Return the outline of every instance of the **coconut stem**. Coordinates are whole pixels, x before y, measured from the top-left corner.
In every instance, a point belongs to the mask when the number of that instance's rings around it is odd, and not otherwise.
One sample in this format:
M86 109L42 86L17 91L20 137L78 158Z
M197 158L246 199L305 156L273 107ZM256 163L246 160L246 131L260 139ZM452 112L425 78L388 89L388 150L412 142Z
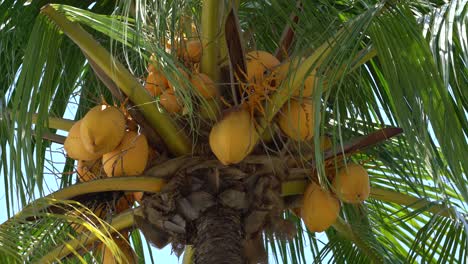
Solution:
M75 121L67 119L55 117L50 117L50 115L47 119L47 123L48 123L47 127L51 129L57 129L67 131L72 127L75 122ZM32 122L33 124L37 124L38 120L38 114L34 113L33 115L32 113ZM15 114L12 113L8 110L5 111L10 114L10 118L15 118ZM1 116L0 119L1 121Z
M192 151L191 142L188 137L176 124L168 115L159 111L155 104L151 103L153 99L145 90L133 75L88 33L78 24L69 20L66 16L57 11L53 5L46 5L40 12L46 15L76 44L80 47L82 51L94 61L103 71L130 99L141 111L150 124L158 133L174 154L179 155L187 154Z
M164 180L153 177L145 176L132 176L128 177L115 177L95 180L74 185L64 188L45 197L34 201L20 212L16 217L22 217L20 216L26 214L31 210L38 211L43 210L50 205L42 203L47 199L64 200L70 200L78 196L79 196L91 193L96 193L114 191L141 191L153 193L159 192L164 184Z
M182 264L192 264L193 262L194 251L193 246L189 245L186 245L185 247L184 254L182 262Z

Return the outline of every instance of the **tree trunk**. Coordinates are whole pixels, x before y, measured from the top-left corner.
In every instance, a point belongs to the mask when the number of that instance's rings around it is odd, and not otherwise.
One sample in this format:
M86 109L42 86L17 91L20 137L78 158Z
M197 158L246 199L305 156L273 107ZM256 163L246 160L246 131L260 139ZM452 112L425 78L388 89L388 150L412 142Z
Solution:
M226 207L218 206L214 206L204 212L203 215L196 220L196 235L194 243L194 264L241 264L245 263L244 251L242 245L243 233L240 212Z

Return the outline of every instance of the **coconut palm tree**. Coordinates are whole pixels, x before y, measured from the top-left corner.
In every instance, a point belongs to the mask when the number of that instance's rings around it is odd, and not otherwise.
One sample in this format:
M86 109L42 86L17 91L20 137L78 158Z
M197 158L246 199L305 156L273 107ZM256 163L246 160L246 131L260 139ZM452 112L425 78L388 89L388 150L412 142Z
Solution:
M307 263L309 255L315 263L466 263L468 259L468 179L468 117L467 66L468 50L466 1L326 1L207 0L199 1L9 1L0 2L0 137L2 186L8 220L0 225L1 263L99 262L110 263L146 263L142 245L148 243L158 249L170 244L176 255L184 255L183 263L265 263L269 255L279 263ZM124 115L127 129L146 137L148 146L134 154L132 165L144 161L144 169L132 173L120 164L107 171L105 157L90 163L73 160L63 147L69 130L95 106L104 104L117 106ZM356 162L366 171L339 186L342 175L348 175ZM86 126L96 131L107 130L117 134L118 126L106 126L107 120ZM350 199L342 189L350 186L361 191ZM200 72L214 83L195 81ZM85 145L82 138L71 150ZM155 74L167 84L156 83ZM122 168L122 176L115 175ZM361 185L356 177L363 177Z

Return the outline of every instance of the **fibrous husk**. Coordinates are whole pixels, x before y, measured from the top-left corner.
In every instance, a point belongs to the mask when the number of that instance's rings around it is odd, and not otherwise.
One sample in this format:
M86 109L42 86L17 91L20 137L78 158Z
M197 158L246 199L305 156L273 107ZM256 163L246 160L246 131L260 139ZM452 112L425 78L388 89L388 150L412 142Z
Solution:
M335 177L333 181L333 186L338 197L341 200L348 203L359 203L367 199L370 193L369 177L367 172L361 165L353 163L348 163L346 167L341 168Z
M285 104L279 114L278 124L283 132L289 137L295 140L301 141L308 140L312 138L314 134L314 130L313 128L315 123L314 116L314 107L312 104L303 102L303 104L295 100L290 100L289 104Z
M103 154L111 151L117 147L125 134L126 119L122 112L116 107L105 105L100 105L91 109L84 117L81 124L80 131L81 136L84 146L89 152L102 155Z
M202 73L198 73L200 74L193 75L191 81L192 85L196 88L203 97L207 99L210 99L217 96L218 94L218 90L215 84L208 75Z
M307 188L304 194L303 201L300 214L304 222L308 229L312 232L321 232L325 230L333 224L336 220L339 214L340 209L340 205L339 200L334 197L328 192L324 190L316 183L312 182Z
M225 117L212 127L209 137L209 142L211 149L215 155L224 165L235 164L241 161L251 152L255 145L257 137L255 126L249 112L243 109L237 109L231 111L225 115Z
M82 120L78 120L70 129L68 135L64 143L64 148L67 153L67 155L73 159L78 160L88 160L86 161L98 159L102 154L96 154L89 151L85 148L82 140L80 131Z
M114 150L103 155L103 162L104 170L109 177L113 176L134 175L141 175L146 166L148 157L148 146L146 138L143 134L138 135L136 132L128 131L125 135L120 145Z

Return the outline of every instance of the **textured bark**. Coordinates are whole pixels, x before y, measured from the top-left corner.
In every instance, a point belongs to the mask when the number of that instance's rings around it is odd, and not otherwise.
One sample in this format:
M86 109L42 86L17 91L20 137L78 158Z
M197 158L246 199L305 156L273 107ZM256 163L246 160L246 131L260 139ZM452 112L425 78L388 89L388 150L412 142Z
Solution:
M201 217L197 219L195 223L196 227L196 236L194 240L194 264L229 264L246 263L243 251L242 240L243 242L243 234L241 222L240 212L232 209L220 206L214 206L203 213Z

